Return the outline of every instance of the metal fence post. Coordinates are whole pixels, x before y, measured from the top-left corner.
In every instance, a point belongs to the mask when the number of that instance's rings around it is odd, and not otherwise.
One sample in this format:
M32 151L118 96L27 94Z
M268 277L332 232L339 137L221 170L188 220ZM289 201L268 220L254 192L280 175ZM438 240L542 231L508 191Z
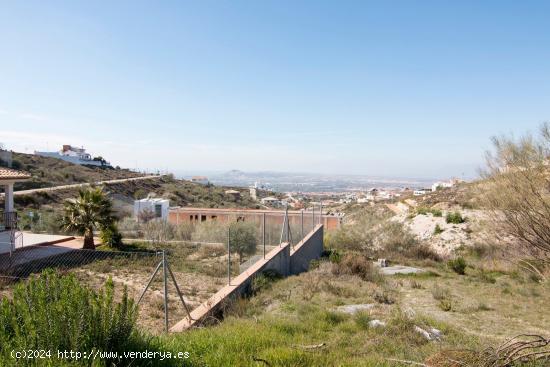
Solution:
M304 237L304 211L305 210L301 209L301 239L305 238Z
M266 214L264 211L263 216L262 234L263 250L263 257L265 260L266 254Z
M164 300L165 322L165 331L168 332L168 280L167 282L168 272L166 258L166 253L164 249L162 253L163 257L163 269L164 291Z
M320 209L319 220L319 224L322 224L322 210L323 208L322 201L320 201Z
M228 228L227 246L228 250L228 285L230 285L231 279L231 261L230 242L230 228Z

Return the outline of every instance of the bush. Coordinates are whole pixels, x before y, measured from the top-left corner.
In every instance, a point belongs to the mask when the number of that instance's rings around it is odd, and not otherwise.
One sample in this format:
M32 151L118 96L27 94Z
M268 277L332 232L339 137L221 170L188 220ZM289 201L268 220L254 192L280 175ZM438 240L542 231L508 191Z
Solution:
M434 217L442 217L442 211L438 209L432 209L432 213Z
M439 226L441 225L437 224L436 225L433 233L434 235L438 235L445 231Z
M442 311L448 312L453 310L453 303L451 299L443 299L439 301L438 306Z
M121 248L123 244L122 239L122 234L120 233L116 224L112 223L112 224L108 226L101 229L100 235L100 239L103 245L108 246L112 248Z
M433 208L421 207L420 207L416 209L416 213L419 215L426 215L429 213L430 213L435 217L441 217L442 215L442 214L441 210Z
M348 218L348 222L339 227L338 229L327 234L325 239L326 247L331 248L342 249L354 251L359 251L371 249L374 241L380 232L378 229L381 224L386 221L389 217L388 213L372 208L365 208L359 213L354 213Z
M109 351L123 351L129 344L135 327L136 315L133 302L129 299L125 287L120 302L114 302L114 285L110 279L99 293L80 284L74 275L63 276L51 270L46 270L38 277L34 277L15 286L12 299L4 298L0 305L0 351L6 356L14 349L49 350L53 352L59 350L88 351L96 350Z
M341 260L337 263L333 263L332 273L337 274L346 274L357 275L362 279L366 281L375 282L381 282L383 279L383 277L374 266L370 260L363 256L358 254L349 253L344 255Z
M396 300L394 293L387 289L377 289L373 294L373 298L378 302L382 304L393 304L397 301Z
M446 220L447 223L458 224L464 223L465 222L465 218L463 217L462 216L460 212L456 211L457 212L451 212L447 213Z
M467 266L466 261L461 257L457 257L459 258L449 260L447 264L449 268L450 268L456 273L460 275L464 275L465 274L465 270Z
M342 255L338 251L334 250L335 251L331 251L329 255L329 261L332 263L336 263L336 264L340 263L342 259Z
M263 290L271 288L272 284L276 281L282 278L280 274L276 271L272 270L267 270L253 278L252 283L252 293L255 294Z

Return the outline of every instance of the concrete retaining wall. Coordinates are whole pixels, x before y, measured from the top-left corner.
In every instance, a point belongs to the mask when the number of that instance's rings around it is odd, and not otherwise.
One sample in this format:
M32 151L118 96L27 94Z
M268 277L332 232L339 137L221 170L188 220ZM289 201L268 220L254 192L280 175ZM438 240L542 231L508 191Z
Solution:
M323 225L317 225L315 229L311 232L291 250L290 269L290 274L295 275L308 270L311 261L319 258L323 251Z
M266 270L273 270L284 276L293 275L298 274L308 269L310 261L319 258L323 250L323 225L317 225L314 230L307 235L292 251L290 244L284 243L270 251L265 258L258 261L245 271L238 276L231 280L231 284L227 285L221 289L209 299L191 312L191 320L188 316L180 321L169 330L172 332L180 332L192 327L197 326L205 322L211 317L215 317L222 312L227 303L232 299L250 292L250 287L255 276L259 275Z

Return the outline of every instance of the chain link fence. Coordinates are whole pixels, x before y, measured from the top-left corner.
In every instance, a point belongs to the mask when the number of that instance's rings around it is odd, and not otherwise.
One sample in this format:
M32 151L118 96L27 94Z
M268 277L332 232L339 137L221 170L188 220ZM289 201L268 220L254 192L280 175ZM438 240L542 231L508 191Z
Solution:
M13 252L0 253L0 297L8 297L14 284L31 276L40 274L45 269L53 268L60 272L73 274L83 283L98 291L110 278L121 294L122 287L126 287L130 298L134 299L140 310L138 322L145 329L161 333L188 315L189 311L204 302L236 276L253 264L274 248L287 240L294 246L319 222L318 213L314 218L311 212L298 216L286 216L284 212L265 214L255 221L244 221L238 216L227 221L213 221L175 226L162 222L149 223L140 226L136 224L132 233L126 230L123 247L115 250L99 247L95 250L80 249L66 246L62 243L55 245L22 247ZM12 243L0 243L0 248L9 248Z

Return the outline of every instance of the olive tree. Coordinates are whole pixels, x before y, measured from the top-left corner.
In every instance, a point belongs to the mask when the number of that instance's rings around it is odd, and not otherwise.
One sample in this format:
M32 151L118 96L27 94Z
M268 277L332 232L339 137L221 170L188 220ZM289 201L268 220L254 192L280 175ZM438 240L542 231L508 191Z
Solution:
M241 221L231 223L230 228L230 234L229 239L230 243L230 247L232 251L237 253L239 257L239 262L242 263L244 255L252 255L255 253L257 244L256 229L255 224Z

